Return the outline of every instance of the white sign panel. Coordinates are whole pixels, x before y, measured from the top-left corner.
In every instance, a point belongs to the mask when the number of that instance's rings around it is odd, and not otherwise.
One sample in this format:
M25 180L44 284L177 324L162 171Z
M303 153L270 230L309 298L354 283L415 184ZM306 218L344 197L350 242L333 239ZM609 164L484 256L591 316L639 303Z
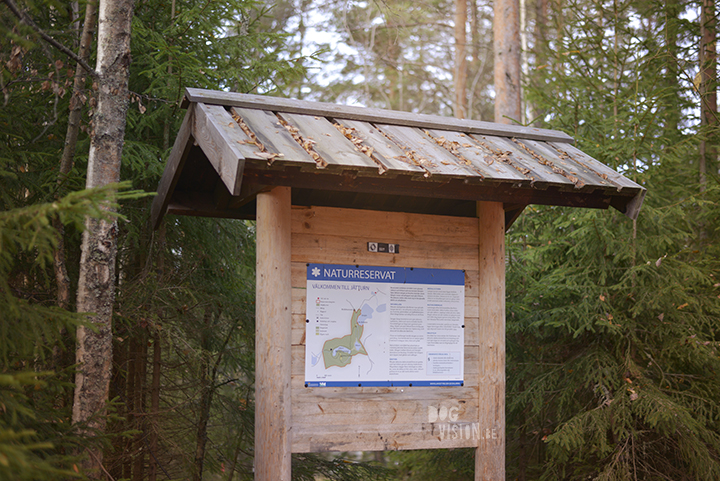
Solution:
M307 264L306 346L305 387L344 386L463 386L464 345L464 271L455 270L317 264Z

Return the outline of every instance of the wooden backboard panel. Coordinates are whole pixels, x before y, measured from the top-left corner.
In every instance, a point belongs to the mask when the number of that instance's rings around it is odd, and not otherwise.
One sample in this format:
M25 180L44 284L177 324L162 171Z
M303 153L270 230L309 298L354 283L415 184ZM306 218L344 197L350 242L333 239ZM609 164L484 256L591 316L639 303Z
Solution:
M292 207L292 361L291 365L292 421L292 452L361 451L436 448L477 447L481 439L496 436L491 427L480 426L479 400L478 343L478 219L318 207ZM465 344L464 387L337 387L305 388L306 263L351 264L465 270ZM400 254L367 252L368 241L400 244Z

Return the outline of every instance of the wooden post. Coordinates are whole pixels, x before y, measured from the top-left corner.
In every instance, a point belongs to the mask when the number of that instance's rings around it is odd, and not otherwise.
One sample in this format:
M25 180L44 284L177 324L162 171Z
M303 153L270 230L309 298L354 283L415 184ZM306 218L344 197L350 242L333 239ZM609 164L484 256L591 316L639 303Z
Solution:
M291 481L291 399L290 395L291 363L291 200L289 187L276 187L270 191L257 195L256 330L255 435L255 481Z
M479 415L480 439L475 458L475 480L505 480L505 285L504 212L502 202L478 202L477 208L479 221Z

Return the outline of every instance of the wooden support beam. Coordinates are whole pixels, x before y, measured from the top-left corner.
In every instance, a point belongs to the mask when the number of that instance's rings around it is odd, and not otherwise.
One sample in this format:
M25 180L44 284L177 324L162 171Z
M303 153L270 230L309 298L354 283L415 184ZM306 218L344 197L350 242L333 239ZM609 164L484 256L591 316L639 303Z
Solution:
M162 177L158 187L158 194L153 201L151 208L151 224L154 230L158 228L170 202L174 190L180 177L191 147L194 141L191 134L194 121L194 106L190 106L184 118L169 157Z
M240 130L240 128L229 113L221 106L197 104L193 134L199 145L227 188L231 195L239 195L241 189L245 158L241 152L234 136L235 132Z
M505 231L508 231L509 229L521 214L528 205L522 204L508 204L504 204L505 216Z
M505 480L505 244L504 240L505 224L505 215L502 203L496 202L478 202L479 246L479 316L479 413L480 439L475 458L475 481Z
M291 481L291 398L290 394L291 370L291 329L292 325L291 306L292 299L291 282L291 189L287 187L277 187L270 191L257 194L256 328L255 437L255 481Z

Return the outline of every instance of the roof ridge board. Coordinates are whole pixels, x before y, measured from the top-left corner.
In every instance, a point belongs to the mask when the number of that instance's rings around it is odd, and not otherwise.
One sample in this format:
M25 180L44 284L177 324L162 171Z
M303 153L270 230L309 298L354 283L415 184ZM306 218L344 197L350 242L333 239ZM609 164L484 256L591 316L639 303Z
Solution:
M571 143L575 140L564 132L553 130L464 119L373 108L357 107L311 101L306 101L276 97L192 88L186 88L185 99L190 102L214 104L247 108L251 108L310 115L319 115L341 119L355 120L443 130L455 130L470 133L565 143Z

